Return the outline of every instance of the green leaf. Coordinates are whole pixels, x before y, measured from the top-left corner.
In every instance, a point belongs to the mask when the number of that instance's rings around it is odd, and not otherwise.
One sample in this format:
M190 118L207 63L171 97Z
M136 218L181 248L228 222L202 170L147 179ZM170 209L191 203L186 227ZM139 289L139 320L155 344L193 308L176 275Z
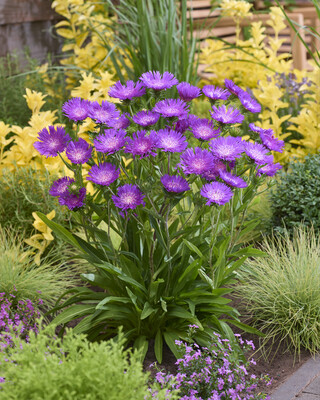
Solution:
M161 330L159 329L157 332L155 339L154 348L154 352L157 360L160 365L162 361L163 351L163 338Z
M175 343L176 340L179 340L179 336L178 335L174 333L169 331L164 331L163 334L165 341L170 349L177 359L180 357L180 353L178 348L176 344Z
M140 319L142 320L146 318L152 314L152 313L156 311L156 309L154 309L147 301L144 305L144 307L141 314Z
M166 301L161 298L160 299L161 306L164 312L167 312L167 305Z
M141 335L134 341L134 345L133 347L141 352L141 361L143 361L144 360L148 350L148 347L149 343L146 337L147 336Z
M261 337L265 337L265 334L255 328L248 325L240 322L240 321L232 319L223 319L220 321L224 321L230 324L234 325L243 330L246 332L250 333L255 334Z
M126 304L130 303L130 299L127 297L109 296L108 296L105 298L97 304L96 309L99 309L106 304L110 302L115 303L119 303Z
M185 239L183 239L184 244L193 252L195 252L202 260L204 257L204 256L198 248L189 241Z
M74 305L61 312L52 322L53 324L57 325L64 324L74 319L81 317L85 315L92 314L96 311L96 306L91 304L85 304L81 305Z

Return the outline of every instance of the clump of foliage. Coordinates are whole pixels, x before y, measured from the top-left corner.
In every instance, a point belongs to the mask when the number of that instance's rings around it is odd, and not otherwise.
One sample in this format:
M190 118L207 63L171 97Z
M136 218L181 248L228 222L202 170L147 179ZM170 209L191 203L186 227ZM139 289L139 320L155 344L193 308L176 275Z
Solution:
M272 239L265 239L263 243L263 250L267 253L267 257L254 260L248 260L239 273L241 283L236 287L240 296L248 306L248 310L257 325L266 335L262 343L266 345L285 342L286 348L292 348L298 355L303 347L314 354L320 349L320 330L319 326L320 316L320 277L319 273L320 257L320 240L314 229L301 226L293 230L293 239L287 231L283 236L277 236ZM270 353L271 349L266 348L266 353Z
M312 225L317 232L320 228L320 189L319 185L320 171L320 154L307 156L303 162L299 162L293 161L289 164L287 172L280 172L277 183L271 193L270 198L272 213L272 217L271 221L274 229L279 232L284 232L285 227L290 233L294 227L302 223L308 226Z
M13 338L15 346L6 354L0 354L0 374L1 380L0 397L10 400L29 399L38 400L42 399L51 400L83 400L87 399L102 400L113 400L124 399L137 400L154 398L159 400L172 399L179 399L174 391L167 397L167 389L154 384L150 389L148 386L149 374L143 372L140 353L123 349L123 335L119 336L118 341L112 341L97 343L89 343L84 335L75 335L71 329L67 331L62 341L53 335L53 329L47 327L35 335L32 331L27 344L18 338Z

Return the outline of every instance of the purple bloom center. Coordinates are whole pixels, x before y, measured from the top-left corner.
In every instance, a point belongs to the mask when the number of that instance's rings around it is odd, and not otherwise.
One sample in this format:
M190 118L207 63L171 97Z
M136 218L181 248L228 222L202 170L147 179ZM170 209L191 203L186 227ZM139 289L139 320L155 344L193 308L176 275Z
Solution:
M213 100L226 100L230 97L231 93L227 90L219 87L215 87L214 85L207 85L203 87L202 90L206 97L207 97Z
M106 132L97 136L94 140L94 145L97 151L104 153L112 154L118 151L125 145L126 141L126 131L121 129L120 130L111 129L103 131Z
M77 164L83 164L87 162L90 158L92 153L92 149L88 143L83 139L81 138L80 137L78 141L73 141L69 143L66 150L66 154L68 158L72 163Z
M89 180L97 184L101 185L108 186L112 183L119 177L120 173L120 169L117 169L113 164L106 162L101 164L92 166L88 174L87 180Z
M166 152L180 152L184 151L187 147L188 143L186 141L185 137L180 133L174 130L170 129L162 129L157 132L156 139L156 146Z
M148 71L150 72L143 73L140 79L146 87L150 88L154 90L159 90L168 89L177 84L178 80L176 79L172 73L167 72L167 71L163 73L163 75L158 71Z
M179 96L182 100L187 102L191 101L195 98L199 97L201 94L201 90L197 87L190 84L186 82L182 82L177 85L177 89Z
M191 189L187 181L183 177L179 176L171 176L167 174L161 177L161 182L165 188L168 192L180 193Z
M207 184L206 184L201 188L200 193L202 196L207 198L208 199L206 203L208 205L212 205L210 204L215 203L219 205L222 205L226 203L232 198L233 194L232 190L229 187L222 183L218 182L212 182Z

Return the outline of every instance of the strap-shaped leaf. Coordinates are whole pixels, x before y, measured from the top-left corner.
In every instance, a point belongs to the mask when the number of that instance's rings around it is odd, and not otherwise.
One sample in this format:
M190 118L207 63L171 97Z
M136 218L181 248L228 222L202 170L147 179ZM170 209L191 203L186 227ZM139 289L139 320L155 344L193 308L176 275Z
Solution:
M142 320L146 318L152 314L153 312L158 311L152 307L147 301L144 305L144 307L141 314L140 319Z
M199 247L197 247L189 241L185 239L183 239L184 244L193 252L196 253L199 257L203 259L204 257L204 256L198 248Z
M163 334L165 341L168 346L177 359L180 357L180 353L178 348L176 344L175 343L176 340L179 340L179 336L175 333L168 331L164 331Z
M92 314L96 311L96 306L91 304L84 304L80 305L74 305L61 312L52 322L53 324L57 325L64 324L74 319L81 317L85 315Z
M163 336L161 331L160 328L157 332L155 339L154 346L154 352L157 360L160 365L162 361L163 351Z

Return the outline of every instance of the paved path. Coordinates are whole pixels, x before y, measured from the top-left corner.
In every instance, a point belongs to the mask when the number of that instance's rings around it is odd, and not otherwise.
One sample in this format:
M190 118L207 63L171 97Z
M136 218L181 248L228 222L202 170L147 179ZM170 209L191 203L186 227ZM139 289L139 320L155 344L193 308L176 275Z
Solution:
M272 395L270 400L320 400L320 356L317 356L315 359L311 359L303 365L291 376L279 387L278 387Z

